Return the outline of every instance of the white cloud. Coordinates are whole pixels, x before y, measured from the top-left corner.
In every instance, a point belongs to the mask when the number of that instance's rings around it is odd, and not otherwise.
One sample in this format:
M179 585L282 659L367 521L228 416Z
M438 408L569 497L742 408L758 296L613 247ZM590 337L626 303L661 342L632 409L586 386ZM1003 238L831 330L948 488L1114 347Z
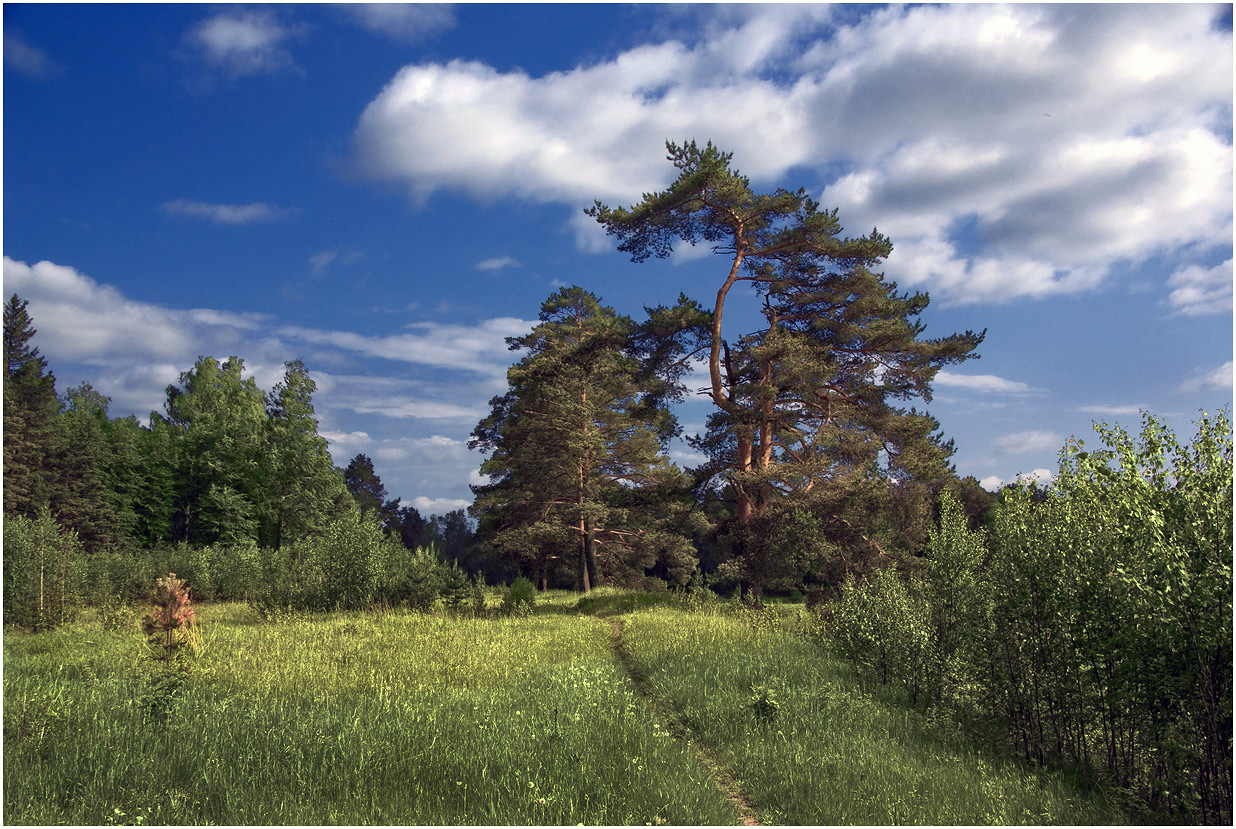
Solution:
M1037 391L1025 383L1018 381L1012 381L992 375L961 375L942 369L937 373L934 381L937 386L960 388L985 393L995 393L1019 395L1029 394Z
M68 363L93 366L99 372L95 387L113 399L113 411L144 414L162 406L167 385L178 380L180 372L190 369L199 355L209 354L221 359L231 355L244 356L249 373L263 381L281 376L283 361L292 357L279 341L263 336L271 318L261 314L228 312L212 309L174 309L131 300L109 285L102 285L72 268L44 261L29 265L4 256L3 271L5 290L28 300L37 331L37 343L53 368Z
M488 271L497 270L505 268L518 268L522 266L517 260L509 256L503 256L483 260L475 266L477 270Z
M1228 362L1212 370L1199 373L1194 375L1181 384L1179 390L1186 393L1207 390L1231 390L1233 386L1233 361Z
M503 337L527 332L533 323L509 318L481 321L474 325L412 324L409 331L388 337L280 326L270 316L213 309L176 309L135 301L71 268L44 261L32 265L3 257L4 290L28 300L37 333L35 341L57 376L60 392L84 378L112 400L111 415L145 414L162 409L167 389L202 355L244 357L247 373L265 390L282 380L284 361L304 357L318 388L313 398L322 436L328 440L333 461L341 466L360 451L382 462L382 480L393 495L420 495L447 511L467 502L438 496L459 495L478 459L467 447L468 433L488 411L487 400L505 388L505 371L513 360ZM357 357L385 356L405 364L389 376L348 374L358 363ZM333 362L348 367L341 372L322 371Z
M1230 313L1233 307L1233 269L1232 258L1210 269L1195 265L1183 267L1172 274L1167 283L1172 290L1168 298L1168 303L1178 314L1189 316Z
M203 21L188 32L187 39L207 62L235 76L272 73L295 69L294 60L282 44L296 34L295 30L280 24L270 13L246 11L223 13Z
M244 205L212 204L182 199L164 202L160 209L171 215L205 219L218 224L239 225L282 220L296 214L298 210L294 208L280 208L263 202Z
M505 337L526 334L536 322L504 317L482 321L474 326L433 322L414 323L406 327L417 332L384 336L364 335L352 332L312 329L296 326L283 326L274 333L292 340L342 349L373 357L451 369L461 369L482 375L503 376L512 361Z
M353 20L367 29L403 42L416 42L454 27L456 23L453 10L448 4L355 3L340 7Z
M708 139L734 154L734 165L759 183L812 167L828 184L822 198L857 233L878 225L896 244L886 272L903 285L924 284L949 303L992 302L1090 290L1107 279L1114 264L1174 251L1230 245L1232 234L1232 153L1226 134L1232 94L1232 37L1212 27L1213 7L1114 5L1097 7L950 5L888 8L865 12L857 22L829 19L829 11L797 6L718 11L701 39L643 44L603 61L537 77L469 61L406 65L365 109L354 132L357 163L368 175L402 183L417 201L445 188L486 200L511 197L583 207L594 199L626 204L667 183L674 171L663 159L663 140ZM612 244L575 211L568 222L583 249L612 251Z
M997 492L1004 484L1003 480L998 476L993 475L984 478L979 482L981 487L991 492Z
M26 42L21 35L6 28L3 37L3 61L5 67L28 78L36 80L45 80L62 71L62 67L54 61L42 50Z
M1104 415L1117 416L1140 415L1141 411L1148 410L1148 407L1143 405L1095 405L1079 407L1079 412Z
M1002 454L1014 454L1026 452L1057 451L1064 443L1064 438L1054 432L1039 430L1030 430L1006 435L995 440L994 445L998 452Z
M243 341L270 321L262 314L244 314L207 309L176 310L128 299L113 287L100 284L72 268L44 261L29 265L4 256L4 288L28 300L39 331L42 351L57 360L107 366L118 359L138 359L155 365L177 357L190 357L189 365L205 344L220 352Z
M310 257L308 261L314 274L319 274L332 262L338 257L338 253L334 251L323 251Z

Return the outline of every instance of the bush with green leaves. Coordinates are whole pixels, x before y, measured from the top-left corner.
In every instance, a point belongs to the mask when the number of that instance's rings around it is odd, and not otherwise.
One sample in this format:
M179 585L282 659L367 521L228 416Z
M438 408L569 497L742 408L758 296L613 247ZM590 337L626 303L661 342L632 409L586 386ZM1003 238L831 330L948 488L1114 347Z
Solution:
M392 604L404 606L412 610L424 612L432 609L442 593L447 581L448 569L441 560L435 546L431 544L410 551L400 545L390 558L387 581L384 593ZM459 574L466 582L466 577L456 568Z
M128 632L136 629L138 622L137 614L131 605L124 599L117 595L111 595L102 602L99 608L99 620L105 630L120 632Z
M1117 427L1095 426L1103 445L1093 450L1073 438L1061 452L1059 473L1045 497L1030 484L1007 489L988 534L968 530L961 506L950 494L942 498L940 524L929 533L925 578L920 584L906 583L890 571L843 589L841 598L826 609L829 642L864 675L905 686L912 701L924 693L982 716L1010 739L1011 747L1037 762L1071 762L1097 769L1150 809L1204 822L1230 823L1232 792L1232 433L1227 416L1202 417L1192 446L1182 446L1163 422L1146 413L1138 439Z
M529 613L535 605L536 599L535 587L531 581L523 576L519 576L507 589L503 598L502 611L507 614L518 614Z
M1232 791L1232 433L1227 416L1201 417L1193 445L1181 446L1164 422L1146 413L1137 440L1118 427L1095 426L1104 446L1093 450L1074 438L1061 452L1060 471L1045 501L1038 503L1024 487L1008 495L997 517L987 572L993 604L986 639L988 658L978 675L990 678L989 692L1026 755L1096 763L1150 806L1206 822L1230 822Z
M928 609L933 662L931 668L937 701L945 695L956 698L972 693L976 677L974 667L983 661L979 648L980 636L990 612L990 585L983 579L983 567L987 555L986 536L984 530L972 531L960 500L952 491L946 490L941 494L939 522L929 529L925 556L927 563L923 584L925 601Z
M5 517L3 539L3 577L4 623L19 625L35 631L49 630L69 621L75 616L80 598L83 570L83 550L76 531L61 527L45 508L37 518L15 515Z
M856 584L848 582L842 586L841 598L831 606L828 630L829 640L841 655L850 660L862 675L875 677L882 683L903 685L913 703L926 690L934 690L934 678L930 672L934 662L930 609L919 585L911 583L893 569L887 568Z

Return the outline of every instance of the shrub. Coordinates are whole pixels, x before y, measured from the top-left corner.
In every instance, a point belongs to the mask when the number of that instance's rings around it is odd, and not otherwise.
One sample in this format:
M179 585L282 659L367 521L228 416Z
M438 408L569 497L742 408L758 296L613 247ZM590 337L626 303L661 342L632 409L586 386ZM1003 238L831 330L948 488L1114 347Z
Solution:
M120 596L113 595L106 598L100 606L99 613L101 624L105 630L120 632L128 632L137 628L137 615L133 608Z
M524 576L520 576L510 586L505 593L502 604L502 611L507 614L518 614L531 612L535 604L535 588L532 582Z
M82 579L82 548L76 532L61 527L45 507L37 519L14 515L5 518L3 541L3 591L5 624L16 624L37 631L49 630L71 620L76 613Z
M413 550L401 549L392 558L385 591L391 603L403 605L413 610L423 612L431 610L443 591L447 577L447 569L439 558L435 547L431 545Z
M143 630L157 656L169 666L184 645L197 646L194 634L195 611L191 603L186 581L177 578L175 573L170 573L165 577L157 580L151 596L152 610L143 618Z
M934 689L930 672L933 651L929 607L921 592L908 584L893 569L885 569L857 585L843 584L841 599L831 605L828 632L829 639L842 655L850 660L861 674L873 676L885 684L902 684L912 702L916 702L923 690Z
M775 723L780 707L775 690L767 686L754 684L750 686L751 695L748 699L748 705L756 722L763 726L768 727Z

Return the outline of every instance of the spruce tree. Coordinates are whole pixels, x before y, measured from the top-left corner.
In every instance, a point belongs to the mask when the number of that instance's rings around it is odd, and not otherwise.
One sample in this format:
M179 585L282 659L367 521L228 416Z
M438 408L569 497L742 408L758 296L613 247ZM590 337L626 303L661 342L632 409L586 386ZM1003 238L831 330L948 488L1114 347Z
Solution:
M54 479L53 463L56 451L55 416L61 407L55 391L55 380L39 350L30 343L37 332L27 308L28 302L13 294L4 307L4 346L5 368L3 393L4 457L4 512L37 517L41 508L50 506Z

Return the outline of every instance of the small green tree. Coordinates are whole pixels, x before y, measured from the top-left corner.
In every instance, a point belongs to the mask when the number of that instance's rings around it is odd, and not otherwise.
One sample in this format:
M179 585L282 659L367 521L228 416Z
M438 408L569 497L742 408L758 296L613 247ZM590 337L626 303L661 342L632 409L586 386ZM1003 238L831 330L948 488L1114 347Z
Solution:
M929 529L926 552L925 597L930 608L934 653L938 661L934 669L941 684L959 687L966 683L970 666L979 661L978 654L973 651L985 626L990 604L989 585L985 583L982 570L987 551L984 530L972 531L961 501L950 489L941 494L939 522Z
M70 620L76 612L82 565L81 545L75 532L61 527L51 514L45 506L35 518L19 515L7 515L4 522L3 554L4 624L16 624L38 632L52 629Z

